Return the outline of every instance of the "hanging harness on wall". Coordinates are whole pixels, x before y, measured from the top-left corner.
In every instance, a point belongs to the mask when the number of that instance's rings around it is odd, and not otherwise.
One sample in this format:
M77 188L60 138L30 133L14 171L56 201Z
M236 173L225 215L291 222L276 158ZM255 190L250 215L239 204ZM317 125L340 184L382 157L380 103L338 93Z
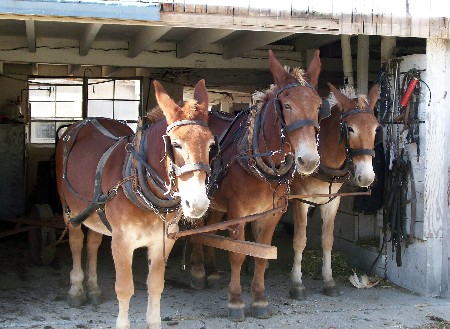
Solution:
M381 91L380 114L383 123L386 127L386 142L387 148L385 166L385 178L383 208L383 245L378 256L372 265L373 267L389 241L391 243L392 253L395 253L396 263L398 267L402 266L402 244L406 247L413 242L415 218L415 188L411 163L408 159L408 155L403 145L402 132L407 131L406 142L415 143L417 148L417 161L419 160L420 152L419 126L421 122L419 118L420 89L422 83L429 87L420 77L420 71L412 69L404 73L401 86L399 82L400 70L400 60L393 60L391 69L393 73L389 73L387 64L383 64L383 71L381 75ZM409 202L411 206L411 214L409 236L406 229L406 207ZM393 98L390 97L390 78L394 79ZM409 201L407 197L409 188L411 193ZM401 131L399 127L400 123L404 125ZM396 134L394 134L394 127L397 127Z

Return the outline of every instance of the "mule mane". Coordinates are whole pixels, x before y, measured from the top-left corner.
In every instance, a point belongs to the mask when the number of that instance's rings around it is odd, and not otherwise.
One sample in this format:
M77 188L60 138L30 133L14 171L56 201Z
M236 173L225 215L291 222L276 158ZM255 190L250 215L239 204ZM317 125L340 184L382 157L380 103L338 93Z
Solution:
M250 113L249 132L249 139L250 139L253 132L255 118L257 113L261 110L263 106L269 99L273 95L277 88L276 84L271 84L270 87L264 90L256 91L251 95L253 109ZM307 84L305 76L305 71L301 68L291 68L288 66L284 66L285 71L289 73L295 80L302 84ZM249 144L251 141L249 140Z
M164 118L164 115L160 107L159 106L155 106L155 107L147 111L146 116L148 124L149 123L155 123Z
M356 90L351 86L346 86L340 89L340 90L344 95L350 99L355 100L356 100L357 104L357 107L361 109L365 109L369 103L366 95L361 94L357 94ZM327 99L328 99L330 106L331 107L335 106L338 103L337 100L332 92L331 91Z
M182 112L184 117L179 119L187 119L192 120L199 116L197 109L198 105L197 100L191 99L180 103L179 105L183 110ZM147 123L155 123L159 121L165 117L163 111L159 106L156 106L146 112Z

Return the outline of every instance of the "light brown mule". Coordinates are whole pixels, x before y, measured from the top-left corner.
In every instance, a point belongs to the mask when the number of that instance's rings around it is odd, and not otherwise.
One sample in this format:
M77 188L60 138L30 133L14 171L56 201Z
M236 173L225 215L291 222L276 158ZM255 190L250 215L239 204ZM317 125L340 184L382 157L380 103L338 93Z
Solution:
M181 207L186 215L192 218L202 217L209 205L205 183L209 169L209 151L214 139L207 125L208 115L208 99L204 80L200 80L195 89L194 98L179 106L168 96L159 82L154 82L156 98L165 118L129 137L119 138L114 137L131 135L132 131L124 124L110 119L91 118L70 126L58 143L56 153L56 167L58 188L64 211L64 218L69 230L69 239L73 262L73 268L70 274L69 302L77 307L87 299L83 285L85 281L89 300L98 304L101 293L97 283L97 253L103 234L112 236L111 245L116 273L115 287L119 306L116 329L131 328L128 314L130 299L134 292L132 272L132 261L134 249L148 247L148 303L146 321L148 328L161 328L160 300L164 285L165 262L175 241L165 237L166 231L178 231L175 213ZM84 236L80 222L89 228L87 239L87 267L85 276L81 264L81 258ZM84 211L88 217L79 216Z
M320 72L320 59L317 51L306 73L302 77L301 81L286 71L269 50L269 65L276 85L266 92L257 110L237 116L232 124L210 114L210 127L215 135L224 136L221 141L221 153L222 159L221 170L222 178L217 181L218 185L217 190L212 195L210 211L205 224L210 224L220 221L226 212L226 219L232 219L263 212L286 204L287 196L294 169L294 161L299 174L310 174L318 167L319 159L316 142L316 130L321 99L314 89ZM194 243L191 258L192 287L199 289L204 287L206 281L213 286L217 283L219 276L214 261L214 251L207 248L205 264L202 246ZM242 290L240 280L240 270L246 255L230 252L229 257L231 268L231 279L228 290L228 306L230 319L234 321L244 321L244 303L242 296ZM256 264L251 288L252 300L251 307L252 315L258 318L269 318L268 303L265 295L264 276L267 260L263 259L255 259ZM252 226L256 242L270 245L274 230L282 215L281 211L273 216L255 221ZM230 236L244 241L244 225L229 229Z
M372 163L375 135L379 124L373 113L374 107L378 98L378 88L375 84L370 91L368 99L361 97L351 99L330 84L329 85L338 105L332 108L331 115L320 122L319 144L320 162L319 171L308 177L296 176L292 184L292 194L300 195L337 193L345 181L350 178L350 172L354 172L354 181L356 185L363 187L369 186L375 178ZM305 288L302 281L302 271L301 266L302 254L306 245L306 230L308 209L314 205L319 207L322 220L322 237L323 259L322 275L324 282L324 294L336 297L338 291L332 275L331 262L331 252L333 244L334 221L340 202L340 196L335 198L317 197L303 199L308 203L294 201L294 230L293 245L295 254L293 268L291 273L292 285L290 292L291 298L301 300L306 298Z

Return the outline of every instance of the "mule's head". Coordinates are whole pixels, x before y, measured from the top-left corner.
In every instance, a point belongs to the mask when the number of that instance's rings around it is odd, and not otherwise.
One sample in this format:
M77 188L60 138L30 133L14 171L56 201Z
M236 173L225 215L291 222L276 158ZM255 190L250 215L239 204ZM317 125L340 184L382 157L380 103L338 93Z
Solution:
M269 50L269 65L276 85L278 89L275 95L275 102L279 110L279 115L284 122L284 126L287 140L295 154L296 169L298 173L308 175L312 173L318 166L320 160L318 151L316 138L318 126L318 110L321 104L321 99L314 88L317 84L321 64L318 49L315 53L306 73L296 76L286 71L284 67L280 64L271 50Z
M206 191L206 182L207 176L210 172L209 161L210 148L214 146L214 139L212 134L208 127L208 101L207 92L204 80L200 80L197 84L194 91L194 99L188 100L181 105L177 105L168 95L160 83L154 80L155 92L157 101L166 118L167 124L166 134L170 138L166 138L166 147L169 160L171 164L172 177L175 176L176 184L178 188L177 195L181 200L181 205L185 216L192 218L198 218L204 215L209 206L209 201Z
M350 98L329 83L329 87L334 95L341 110L341 140L346 143L347 154L350 158L354 166L354 175L355 183L361 187L367 187L371 185L375 178L372 161L374 156L375 137L377 130L380 126L373 112L373 110L378 99L378 87L376 83L371 89L368 96L360 95L356 98Z

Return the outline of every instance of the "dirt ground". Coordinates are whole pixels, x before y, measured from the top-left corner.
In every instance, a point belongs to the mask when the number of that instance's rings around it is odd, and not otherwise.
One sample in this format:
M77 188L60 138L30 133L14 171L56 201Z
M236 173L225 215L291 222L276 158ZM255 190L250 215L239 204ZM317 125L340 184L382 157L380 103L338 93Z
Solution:
M279 231L273 242L278 248L279 258L271 262L266 281L267 294L270 302L271 319L261 320L248 316L244 322L234 323L227 320L226 291L230 273L225 251L219 251L218 257L223 276L221 290L194 291L189 287L190 273L181 269L181 253L170 256L166 273L166 284L161 303L161 310L164 328L186 329L233 328L245 329L256 328L326 328L450 328L450 300L418 296L384 282L371 289L356 289L343 277L338 280L341 294L337 297L323 296L321 281L310 277L304 280L309 295L305 301L289 300L290 274L292 258L292 237ZM30 259L26 233L0 239L0 328L75 329L114 328L118 307L114 289L114 268L108 239L104 240L100 250L98 277L103 293L104 302L97 307L85 305L78 309L70 308L66 302L66 293L69 287L69 272L72 266L68 242L58 245L55 261L49 266L34 266ZM135 291L130 308L130 317L132 328L145 328L146 292L146 250L136 250L133 264ZM247 307L250 302L250 275L242 273L242 283Z

